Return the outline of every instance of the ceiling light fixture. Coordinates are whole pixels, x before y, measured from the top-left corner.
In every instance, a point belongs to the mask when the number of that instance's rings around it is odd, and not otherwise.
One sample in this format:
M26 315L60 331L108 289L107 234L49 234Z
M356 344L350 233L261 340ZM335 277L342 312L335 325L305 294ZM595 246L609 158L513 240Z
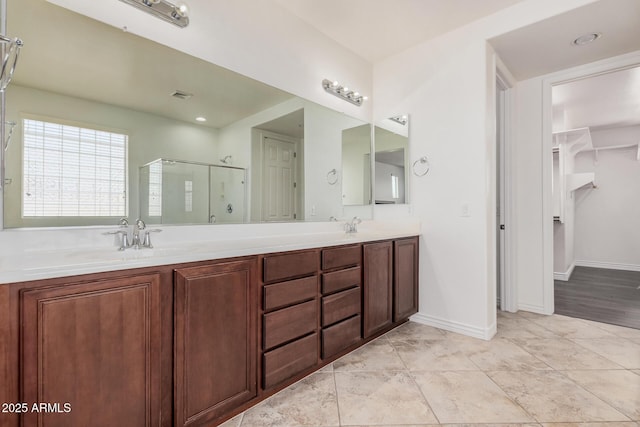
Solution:
M208 120L204 117L200 116L198 117L196 117L195 120L199 122L205 122Z
M325 78L322 82L322 86L326 92L330 93L346 101L358 106L361 106L363 102L369 98L362 95L356 91L350 90L347 86L342 86L336 81L332 81Z
M581 46L589 44L595 41L601 37L603 35L600 33L589 33L580 36L573 40L572 44L576 46Z
M165 21L182 28L186 27L189 23L188 8L184 3L174 4L167 0L119 0L151 14Z

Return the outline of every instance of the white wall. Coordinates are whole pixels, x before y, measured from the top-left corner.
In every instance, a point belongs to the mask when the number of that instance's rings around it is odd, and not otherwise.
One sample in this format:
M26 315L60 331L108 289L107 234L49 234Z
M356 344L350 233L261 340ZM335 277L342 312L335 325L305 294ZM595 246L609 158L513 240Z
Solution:
M116 0L87 1L83 0L49 0L57 4L119 28L127 27L127 31L145 37L292 93L307 99L367 121L371 119L372 101L367 102L361 107L351 105L325 92L320 83L325 78L342 81L366 96L372 94L371 64L309 25L271 0L237 0L231 1L189 0L190 25L183 30Z
M412 176L409 187L415 215L422 221L422 241L420 257L420 313L416 316L417 320L480 337L490 337L495 329L496 276L495 271L495 67L491 50L485 40L588 3L589 1L558 1L537 0L522 2L479 21L403 52L374 66L374 118L380 120L402 111L411 114L410 147L412 161L426 154L431 161L431 172L423 178ZM539 179L536 187L524 193L518 191L518 183L513 181L520 205L515 215L528 211L535 212L523 221L518 217L519 228L515 230L523 250L518 249L516 281L525 276L528 281L540 279L540 264L536 265L535 260L542 261L542 250L528 245L527 236L541 232L534 227L541 224L541 187ZM518 114L530 115L522 126L518 122L516 138L528 137L528 131L540 142L541 106L524 103ZM517 146L530 155L530 163L514 167L516 181L539 176L540 154L539 144ZM532 303L526 308L543 307L533 286L531 294L526 290L519 295ZM522 89L541 96L540 87L534 84ZM470 217L461 217L462 205L469 205Z
M597 189L584 188L575 191L575 254L576 264L640 270L640 163L637 159L637 146L631 148L599 151L596 162L594 152L581 152L576 157L576 172L595 172ZM603 146L635 144L640 142L640 125L613 129L592 131L593 144L597 147Z
M128 154L129 184L129 219L138 217L138 173L139 167L160 157L170 159L198 161L208 163L218 160L217 141L217 130L106 104L89 101L11 84L7 92L6 119L20 123L21 113L60 119L126 131L129 136ZM13 183L5 188L5 227L44 226L54 226L67 225L64 217L50 218L45 220L21 218L21 200L22 142L21 124L14 129L11 145L7 152L7 177L13 179ZM95 221L86 217L84 225L103 224L104 220ZM73 225L79 225L77 219L72 218Z

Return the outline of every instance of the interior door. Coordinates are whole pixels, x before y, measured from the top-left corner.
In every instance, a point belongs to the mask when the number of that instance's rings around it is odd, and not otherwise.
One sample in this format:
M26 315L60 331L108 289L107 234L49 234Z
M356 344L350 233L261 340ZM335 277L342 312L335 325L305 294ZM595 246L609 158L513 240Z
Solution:
M297 217L295 208L296 204L296 143L272 137L263 137L263 170L262 221L294 221Z

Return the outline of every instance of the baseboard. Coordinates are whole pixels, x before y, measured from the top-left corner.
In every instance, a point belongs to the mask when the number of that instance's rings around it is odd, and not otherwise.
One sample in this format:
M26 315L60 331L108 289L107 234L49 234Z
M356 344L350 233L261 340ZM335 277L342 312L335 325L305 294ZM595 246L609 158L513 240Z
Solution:
M572 273L577 264L577 262L573 262L565 273L560 273L554 272L554 280L568 281L569 280Z
M545 311L543 306L534 305L523 303L519 303L518 306L518 310L520 310L534 313L548 315L553 313L548 313Z
M576 266L597 268L618 270L631 271L640 271L640 265L634 264L613 263L607 262L587 261L581 260L575 262Z
M417 313L410 318L411 321L449 331L485 340L490 340L496 333L497 327L495 322L487 328L481 328L471 325L459 322L444 319L434 316L428 315L421 313Z

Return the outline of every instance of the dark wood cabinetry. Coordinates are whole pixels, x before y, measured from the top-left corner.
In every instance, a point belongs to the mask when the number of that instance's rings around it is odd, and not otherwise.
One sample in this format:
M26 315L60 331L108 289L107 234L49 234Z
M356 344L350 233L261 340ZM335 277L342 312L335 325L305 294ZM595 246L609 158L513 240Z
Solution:
M201 425L219 417L257 396L257 299L256 260L252 258L197 267L176 269L175 274L175 407L176 426Z
M362 310L362 245L357 245L329 248L322 250L322 304L321 317L322 358L327 359L360 342L362 338L361 314Z
M399 239L394 242L394 307L393 320L396 322L405 319L414 314L418 311L418 290L419 286L418 279L418 237L404 239Z
M0 398L7 402L39 402L70 403L70 413L31 412L0 418L1 427L60 426L214 426L399 324L418 310L418 237L392 240L149 268L0 285L0 349Z
M49 413L28 411L23 415L22 426L112 426L121 425L160 426L161 383L161 337L160 280L158 275L135 276L23 290L20 294L20 326L22 339L21 402L40 402L59 403L63 412L65 403L69 404L67 413Z
M271 389L318 364L318 348L319 344L318 327L319 322L318 289L318 272L320 261L319 250L309 250L263 256L263 280L262 292L263 296L262 335L262 387L266 390Z
M393 241L363 244L364 263L363 320L364 338L369 337L391 325L393 320L392 314L393 302Z

